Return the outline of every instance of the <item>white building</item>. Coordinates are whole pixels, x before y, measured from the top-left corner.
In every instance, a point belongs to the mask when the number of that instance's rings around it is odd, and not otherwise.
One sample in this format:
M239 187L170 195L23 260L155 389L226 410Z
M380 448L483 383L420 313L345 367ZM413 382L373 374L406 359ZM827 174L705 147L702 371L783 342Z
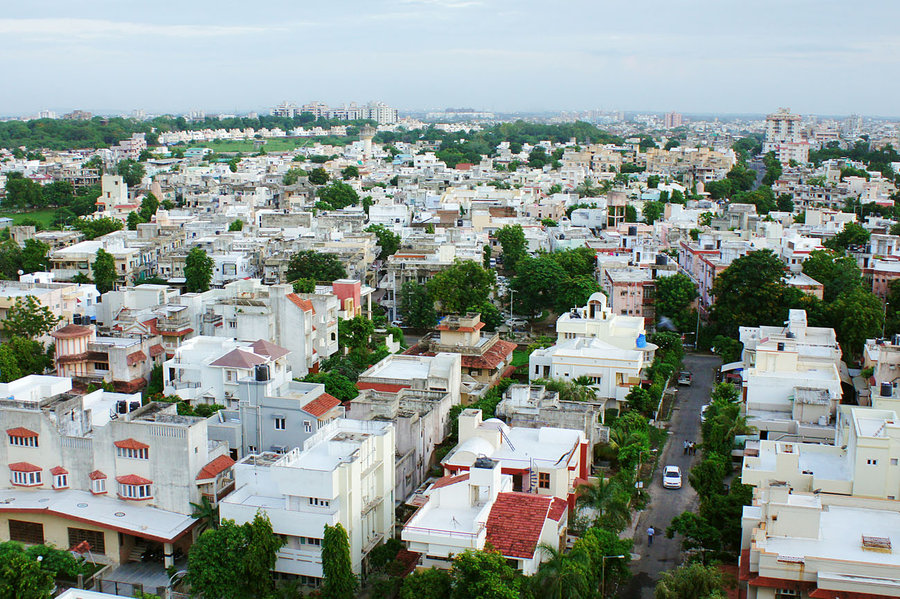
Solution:
M283 455L268 453L250 455L235 466L236 490L220 504L221 517L235 520L239 524L252 520L259 510L270 518L275 533L286 537L287 543L278 553L276 572L298 576L303 583L318 584L322 577L321 545L325 526L341 523L349 535L352 570L356 575L366 571L366 557L376 545L392 536L394 520L394 434L392 424L383 422L337 419L308 439L299 447Z

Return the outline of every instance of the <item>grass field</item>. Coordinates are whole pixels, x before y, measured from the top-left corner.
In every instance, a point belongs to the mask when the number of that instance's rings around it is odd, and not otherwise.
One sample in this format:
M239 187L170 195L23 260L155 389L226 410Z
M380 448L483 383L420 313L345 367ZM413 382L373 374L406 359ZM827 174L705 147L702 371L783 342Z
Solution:
M30 212L16 212L0 211L0 217L8 217L14 220L14 225L18 225L27 220L33 220L39 222L46 228L50 228L56 211L55 209L44 209Z
M212 149L215 153L233 153L237 152L246 153L256 153L257 150L254 144L254 140L216 140L214 141L202 143L198 142L192 143L185 146L176 146L180 148L201 147ZM296 137L292 138L276 138L268 139L263 147L268 152L283 152L292 150L299 147L308 146L312 146L320 138L302 137ZM336 138L329 138L333 140Z

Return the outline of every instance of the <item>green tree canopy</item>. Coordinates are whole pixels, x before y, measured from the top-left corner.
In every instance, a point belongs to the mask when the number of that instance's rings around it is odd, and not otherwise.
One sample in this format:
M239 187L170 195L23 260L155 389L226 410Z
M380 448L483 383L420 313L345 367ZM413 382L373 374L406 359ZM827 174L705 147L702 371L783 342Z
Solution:
M359 196L353 187L348 184L341 181L335 181L329 185L318 189L317 195L320 199L316 202L316 206L327 210L336 210L359 203Z
M407 326L420 329L428 329L434 326L437 320L437 314L434 307L434 301L426 286L419 285L414 281L407 281L401 287L399 294L399 312Z
M505 225L496 232L495 236L501 246L503 255L503 267L509 271L515 272L518 262L528 256L527 243L521 225Z
M15 336L34 339L52 331L62 318L57 316L47 307L42 305L35 296L30 295L17 298L14 305L7 310L6 317L1 325L4 336L9 337Z
M568 275L559 262L545 254L536 258L526 257L520 262L517 268L517 274L511 284L511 288L515 290L514 302L529 314L535 314L542 308L554 305L557 301L561 283L567 280Z
M397 252L400 246L400 236L396 234L385 226L378 224L372 224L364 230L375 233L378 241L378 245L381 249L378 258L381 260L386 260L388 256L392 255Z
M42 272L49 270L50 262L49 257L50 249L49 245L33 238L25 240L22 252L22 269L25 273Z
M851 246L863 246L868 243L870 236L870 232L857 223L853 222L847 222L841 232L836 235L824 243L825 247L835 250L846 250Z
M296 253L290 258L287 269L287 279L291 281L303 278L315 281L325 281L329 282L348 277L344 266L336 255L318 252L314 250L305 250Z
M114 257L104 249L100 248L96 253L96 257L91 266L94 283L98 291L102 294L113 289L118 278L116 270Z
M399 592L399 599L446 599L450 596L452 579L448 570L433 568L425 570L414 571L404 579Z
M323 185L328 182L329 178L330 178L326 170L322 166L314 169L310 172L308 176L309 182L318 185Z
M229 232L233 232L242 231L244 223L241 219L236 219L230 223L228 230Z
M854 258L829 250L813 250L802 264L802 272L816 280L824 286L823 298L825 302L832 302L841 294L861 285L862 274Z
M334 526L325 525L324 535L321 550L322 559L323 581L321 592L323 599L355 599L358 582L352 570L349 541L347 533L342 524L338 523Z
M323 384L325 388L325 392L340 400L342 402L350 401L359 395L359 391L353 381L339 372L333 371L309 374L303 378L304 382L318 383Z
M653 200L644 202L642 212L645 222L652 225L663 216L665 207L663 203L658 201L651 201Z
M432 298L440 304L441 311L446 314L464 314L469 311L476 309L488 300L495 284L496 276L494 271L485 269L476 262L469 260L456 260L452 265L435 275L427 284L427 288Z
M126 159L118 162L117 167L117 174L123 177L124 182L130 187L135 187L139 186L145 174L144 165L131 159Z
M669 571L663 572L661 580L657 583L654 593L654 599L724 599L726 590L729 586L721 569L716 565L706 565L694 563L681 566Z
M359 178L360 174L358 167L351 165L341 170L341 175L344 180Z
M91 240L109 233L123 229L124 225L121 221L107 217L102 217L93 219L76 218L72 223L73 228L82 232L87 240Z
M186 281L185 283L187 292L192 293L204 292L209 290L213 272L213 260L209 257L204 249L198 246L194 246L188 253L185 260L184 273Z
M691 278L681 272L670 276L660 277L656 280L655 302L657 318L668 317L679 331L689 330L695 319L690 312L689 307L698 296L697 289Z
M508 564L506 559L498 552L492 551L476 551L468 550L455 556L451 570L452 581L450 599L470 599L474 598L507 599L518 599L522 580L518 572Z

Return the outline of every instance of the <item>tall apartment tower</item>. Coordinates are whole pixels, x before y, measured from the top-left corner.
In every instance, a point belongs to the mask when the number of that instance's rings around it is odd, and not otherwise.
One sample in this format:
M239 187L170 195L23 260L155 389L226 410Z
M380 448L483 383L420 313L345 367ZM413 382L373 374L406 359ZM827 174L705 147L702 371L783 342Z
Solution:
M664 117L664 127L667 129L671 129L679 127L683 125L683 117L680 113L674 112L667 112Z
M763 153L774 152L780 161L785 164L792 160L803 163L808 161L809 144L804 139L801 128L801 115L792 114L788 108L780 108L776 113L770 114L766 117L766 137L763 146Z

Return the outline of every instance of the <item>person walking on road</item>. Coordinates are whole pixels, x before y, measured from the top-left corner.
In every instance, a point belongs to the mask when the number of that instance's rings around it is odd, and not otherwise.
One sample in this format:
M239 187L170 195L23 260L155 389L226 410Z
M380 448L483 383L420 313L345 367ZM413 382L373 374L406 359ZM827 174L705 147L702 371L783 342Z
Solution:
M684 440L683 447L683 455L687 455L688 453L689 446L689 442L688 440Z
M653 538L656 533L655 529L651 525L647 530L648 542L648 546L652 546L653 540Z

